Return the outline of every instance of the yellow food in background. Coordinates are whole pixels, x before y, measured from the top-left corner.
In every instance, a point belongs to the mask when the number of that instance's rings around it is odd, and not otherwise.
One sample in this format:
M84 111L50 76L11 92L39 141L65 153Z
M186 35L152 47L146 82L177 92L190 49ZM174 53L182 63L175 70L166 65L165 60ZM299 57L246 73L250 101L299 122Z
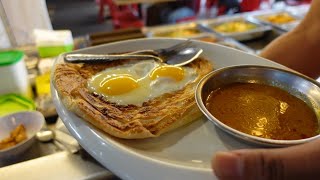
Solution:
M282 13L282 14L271 15L264 18L265 20L270 22L273 23L278 24L282 24L292 22L296 20L295 18L286 13Z
M156 33L155 36L158 37L186 37L195 35L200 33L199 30L191 28L187 29L177 28L179 29L177 29L173 31L167 32Z
M10 136L0 141L0 150L9 148L27 139L26 129L25 129L24 125L20 124L15 129L11 131Z
M44 74L36 77L35 83L36 91L39 97L39 95L50 95L50 72L48 72Z
M254 24L248 22L240 21L234 21L232 22L227 22L214 27L213 29L218 32L225 33L236 33L248 31L256 28L257 26Z

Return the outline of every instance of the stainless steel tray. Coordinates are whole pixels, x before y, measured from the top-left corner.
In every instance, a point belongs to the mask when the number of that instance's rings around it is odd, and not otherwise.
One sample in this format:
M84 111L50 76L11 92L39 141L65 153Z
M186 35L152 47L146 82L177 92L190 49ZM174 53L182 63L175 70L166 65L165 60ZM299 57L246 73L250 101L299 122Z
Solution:
M278 30L282 30L282 31L286 32L291 30L299 24L301 20L301 18L287 11L280 11L276 12L266 13L262 14L253 16L252 18L266 25L269 25ZM286 23L274 23L267 20L266 19L267 17L276 15L280 15L283 14L287 14L296 20Z
M229 37L239 41L243 41L255 39L261 37L266 33L264 32L270 31L272 28L270 26L263 24L258 23L253 21L248 20L246 17L238 16L234 16L236 17L226 17L218 18L214 20L200 23L199 26L201 26L208 32L214 32L219 34L222 36ZM255 28L244 32L224 33L215 31L213 28L214 27L224 23L230 22L234 22L235 21L243 21L248 23L253 24L257 27Z
M165 25L152 27L147 27L143 30L147 37L170 37L185 38L189 38L196 37L200 35L201 35L202 31L197 27L197 23L193 22L191 23L185 23L169 25ZM189 31L190 32L185 32L185 31Z
M289 6L285 8L285 12L286 11L297 17L301 18L305 17L305 16L308 12L310 8L310 4L303 4L305 5L293 6Z
M296 27L301 21L299 20L294 22L281 25L279 25L279 29L280 28L286 31L290 31Z
M254 50L247 46L233 39L225 37L220 36L216 34L210 33L202 33L202 34L196 37L190 38L193 39L218 44L232 48L243 51L248 53L255 54L255 50Z
M232 48L246 52L252 54L256 54L256 51L245 45L239 42L229 39L225 39L224 41L217 42L217 44L218 44Z

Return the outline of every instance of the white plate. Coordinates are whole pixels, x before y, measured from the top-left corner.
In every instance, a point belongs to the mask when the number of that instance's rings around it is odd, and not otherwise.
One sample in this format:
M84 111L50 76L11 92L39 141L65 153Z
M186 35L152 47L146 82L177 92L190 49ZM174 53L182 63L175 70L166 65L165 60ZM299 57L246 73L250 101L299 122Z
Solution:
M124 140L112 137L106 134L79 118L73 113L67 110L62 104L52 83L52 95L59 115L71 133L79 142L83 148L87 151L103 165L122 179L151 179L155 180L160 179L203 179L214 179L210 164L211 157L217 151L254 147L245 144L239 140L234 138L217 128L204 117L193 123L175 130L156 138L141 140ZM250 64L283 67L265 59L223 46L199 41L194 41L195 44L204 50L203 56L211 61L214 65L215 69L228 66L244 64ZM144 39L123 41L85 49L77 51L77 53L95 53L124 52L142 49L153 49L170 46L184 40L182 39L152 38L154 39ZM58 63L62 61L61 57L57 59Z

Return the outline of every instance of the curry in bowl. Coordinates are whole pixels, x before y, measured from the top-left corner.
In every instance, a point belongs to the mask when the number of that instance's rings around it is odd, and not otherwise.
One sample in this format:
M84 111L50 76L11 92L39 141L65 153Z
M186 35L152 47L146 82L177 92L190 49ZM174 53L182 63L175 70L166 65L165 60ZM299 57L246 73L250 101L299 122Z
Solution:
M251 143L267 146L286 146L304 143L320 137L319 132L319 122L320 98L320 84L312 79L297 73L288 70L266 66L246 65L241 65L222 68L211 72L201 79L196 89L195 97L198 106L205 116L218 127L222 130L236 137Z
M211 92L206 100L206 106L210 113L223 123L237 130L250 135L277 140L294 140L312 137L318 134L318 124L317 117L313 110L304 102L300 99L279 88L261 84L247 83L233 83Z

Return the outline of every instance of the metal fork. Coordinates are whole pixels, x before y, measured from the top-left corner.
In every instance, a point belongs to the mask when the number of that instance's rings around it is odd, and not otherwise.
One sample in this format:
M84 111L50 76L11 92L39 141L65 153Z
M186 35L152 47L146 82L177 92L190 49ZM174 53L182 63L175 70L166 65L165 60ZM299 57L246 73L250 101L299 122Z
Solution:
M195 59L202 53L202 49L195 47L190 40L188 40L170 47L152 50L140 50L127 53L117 54L68 54L64 57L64 61L76 63L87 62L85 63L93 62L91 63L98 62L111 61L115 60L128 59L144 60L151 59L156 60L160 62L174 65L179 66L185 65L185 64L189 63Z
M152 50L139 50L128 53L124 53L127 54L147 54L156 56L161 57L165 57L172 54L175 54L181 50L189 46L190 48L192 43L190 40L188 40L183 42L182 42L167 48L163 48Z

